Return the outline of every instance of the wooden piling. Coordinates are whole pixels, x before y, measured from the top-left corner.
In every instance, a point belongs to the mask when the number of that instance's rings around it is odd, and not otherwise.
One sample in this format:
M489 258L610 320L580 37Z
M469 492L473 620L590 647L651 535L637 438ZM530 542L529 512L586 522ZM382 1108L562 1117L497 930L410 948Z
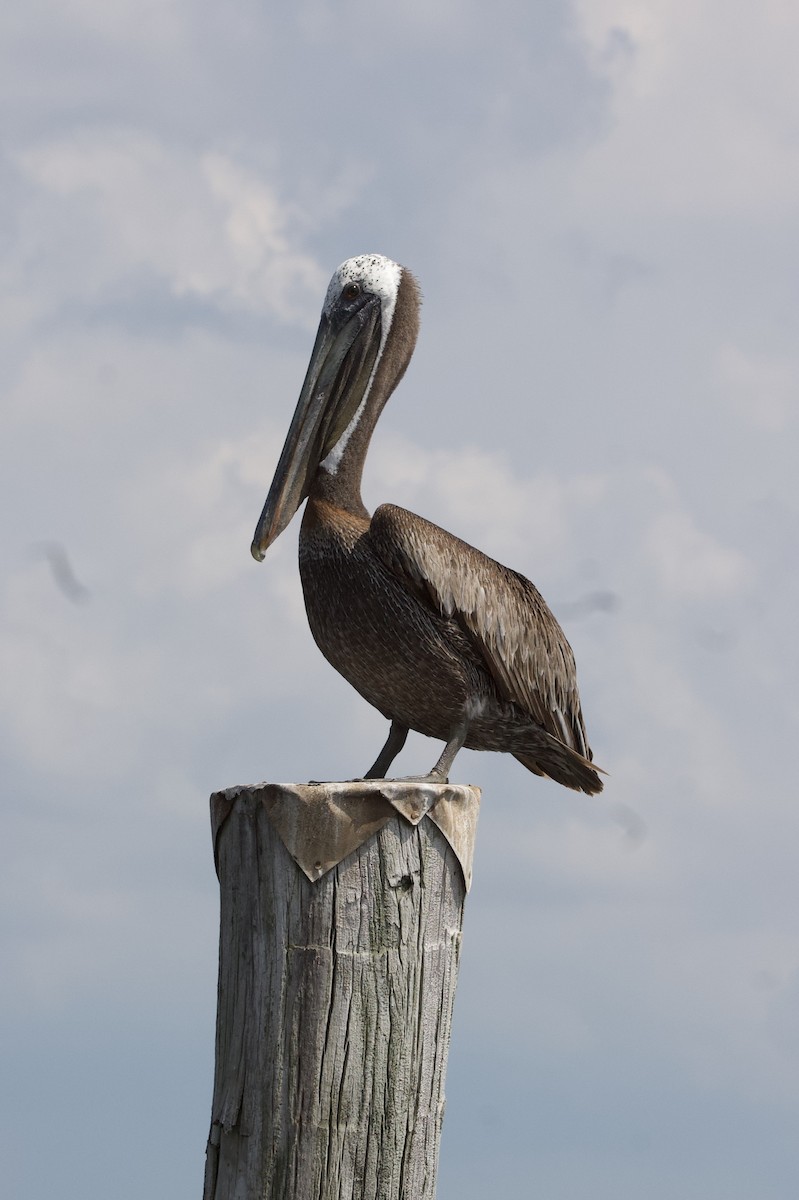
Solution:
M215 853L221 895L219 980L214 1094L203 1200L430 1200L434 1198L444 1106L444 1086L460 948L464 902L469 880L480 791L476 788L372 781L352 784L278 785L228 789L211 797Z

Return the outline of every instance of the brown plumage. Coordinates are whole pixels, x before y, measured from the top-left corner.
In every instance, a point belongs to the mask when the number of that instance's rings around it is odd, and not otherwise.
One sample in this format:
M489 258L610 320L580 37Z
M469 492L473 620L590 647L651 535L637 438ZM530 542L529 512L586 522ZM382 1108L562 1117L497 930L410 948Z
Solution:
M586 738L572 651L558 623L533 583L433 524L395 505L382 505L370 519L359 494L363 464L377 417L410 361L418 329L419 292L409 272L379 256L361 256L342 265L331 282L308 375L253 545L259 559L308 495L300 536L300 569L309 623L316 642L329 662L373 705L392 722L389 738L366 777L383 777L411 729L447 743L428 780L444 780L460 747L510 752L531 771L590 794L602 789Z

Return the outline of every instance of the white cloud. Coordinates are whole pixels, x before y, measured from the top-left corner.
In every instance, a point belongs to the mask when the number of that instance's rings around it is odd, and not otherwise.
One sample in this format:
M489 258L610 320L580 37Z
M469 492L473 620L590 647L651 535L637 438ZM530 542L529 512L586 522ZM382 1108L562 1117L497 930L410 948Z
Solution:
M32 279L38 279L40 294L47 282L63 300L101 298L104 289L138 285L149 277L159 281L175 298L192 298L231 309L309 323L327 278L311 256L297 249L296 217L271 184L228 156L217 151L193 152L131 129L85 130L28 148L18 155L19 170L35 191L29 220L23 220L23 230L12 278L14 294L24 294Z
M721 214L788 215L799 198L799 152L793 134L799 90L795 64L799 50L799 10L781 0L770 0L754 8L748 3L719 0L575 0L575 13L595 69L612 85L608 130L577 166L577 187L590 206L613 207L618 214L645 208L652 212L694 215Z
M746 559L739 551L724 546L698 528L688 513L679 511L668 511L657 516L648 531L646 547L657 574L658 581L675 597L711 599L737 592L751 580L751 569Z

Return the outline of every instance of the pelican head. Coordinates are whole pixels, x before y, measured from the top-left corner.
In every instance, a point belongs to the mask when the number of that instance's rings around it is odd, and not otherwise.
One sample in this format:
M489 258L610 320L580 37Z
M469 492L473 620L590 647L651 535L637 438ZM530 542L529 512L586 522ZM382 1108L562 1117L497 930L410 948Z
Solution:
M319 469L335 475L348 444L374 392L375 377L382 360L393 321L403 275L412 280L400 265L381 255L367 254L348 259L334 273L326 293L319 327L302 389L270 490L253 539L251 553L260 562L269 546L285 529L310 490ZM401 370L380 397L383 403L406 367L409 352Z

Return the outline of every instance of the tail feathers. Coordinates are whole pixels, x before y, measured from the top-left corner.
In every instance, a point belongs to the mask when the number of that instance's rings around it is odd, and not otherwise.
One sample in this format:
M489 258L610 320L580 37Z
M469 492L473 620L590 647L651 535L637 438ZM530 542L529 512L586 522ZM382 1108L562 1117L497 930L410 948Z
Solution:
M603 790L603 784L598 772L605 773L601 768L596 767L581 755L550 736L546 747L536 748L535 753L515 753L514 757L536 775L547 777L562 785L589 795L597 794Z

